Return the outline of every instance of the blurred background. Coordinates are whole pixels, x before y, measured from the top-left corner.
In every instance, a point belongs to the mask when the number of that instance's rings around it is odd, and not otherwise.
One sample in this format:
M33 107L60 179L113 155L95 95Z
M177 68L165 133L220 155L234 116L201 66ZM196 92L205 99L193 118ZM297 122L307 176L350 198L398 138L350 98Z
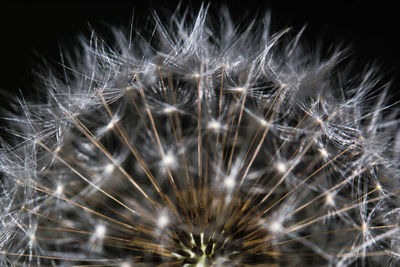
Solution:
M18 95L20 90L29 95L34 89L32 70L39 66L43 58L55 65L60 62L60 50L74 46L80 33L89 38L91 27L107 41L110 36L109 25L128 29L133 16L133 24L137 27L144 27L149 21L149 16L154 10L166 19L180 2L182 7L189 6L196 11L201 5L201 1L150 0L132 1L113 1L61 1L24 3L16 1L0 4L0 89ZM399 81L400 71L398 64L400 57L400 47L397 10L394 4L389 5L380 0L374 4L363 1L297 1L275 1L231 0L226 2L235 21L244 23L257 15L261 16L269 9L272 13L272 30L276 31L289 26L293 27L295 32L300 30L304 24L308 25L303 37L312 49L316 49L318 42L322 41L324 50L332 45L340 43L351 45L352 57L357 63L354 67L360 71L371 62L377 62L382 68L383 82L393 81L392 91L395 99L400 99ZM221 1L205 1L211 5L211 9L217 8L221 5Z

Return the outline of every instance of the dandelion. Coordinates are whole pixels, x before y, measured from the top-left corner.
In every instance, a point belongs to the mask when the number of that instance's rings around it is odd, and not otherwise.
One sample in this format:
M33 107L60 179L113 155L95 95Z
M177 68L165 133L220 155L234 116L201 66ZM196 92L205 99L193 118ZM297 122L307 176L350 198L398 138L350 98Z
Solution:
M82 42L81 53L66 65L64 75L50 74L44 80L41 90L47 95L47 102L29 103L21 98L16 115L8 116L7 134L14 137L2 140L0 161L1 165L0 202L0 262L2 266L351 266L394 266L400 263L400 219L399 125L395 110L387 105L386 89L378 88L379 75L373 68L356 77L345 77L339 66L345 54L338 49L325 58L317 54L307 53L299 41L301 33L293 35L288 29L270 34L268 17L263 23L253 23L243 30L234 26L226 10L221 11L222 22L219 30L209 26L206 8L201 8L197 15L173 16L168 24L161 23L157 16L152 38L146 41L139 32L126 36L115 30L116 44L111 48L94 35L88 42Z

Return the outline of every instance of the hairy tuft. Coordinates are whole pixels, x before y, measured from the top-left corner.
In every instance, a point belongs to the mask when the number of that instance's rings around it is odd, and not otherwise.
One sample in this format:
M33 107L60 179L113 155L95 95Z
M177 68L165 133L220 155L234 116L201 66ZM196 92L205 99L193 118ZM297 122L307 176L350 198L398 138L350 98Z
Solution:
M206 7L195 14L175 15L165 24L155 15L153 30L146 35L136 32L126 35L120 30L114 30L115 43L111 48L94 34L77 49L77 55L65 60L63 75L47 73L40 89L45 98L30 103L21 98L15 115L7 115L7 137L1 142L0 167L0 264L4 266L310 266L394 266L400 264L400 180L399 163L400 143L398 109L388 106L387 87L379 88L379 72L372 67L358 76L351 76L339 66L347 53L338 48L325 57L302 48L300 40L302 31L295 35L287 29L272 34L269 30L269 17L242 28L235 26L224 8L220 13L220 26L210 25Z

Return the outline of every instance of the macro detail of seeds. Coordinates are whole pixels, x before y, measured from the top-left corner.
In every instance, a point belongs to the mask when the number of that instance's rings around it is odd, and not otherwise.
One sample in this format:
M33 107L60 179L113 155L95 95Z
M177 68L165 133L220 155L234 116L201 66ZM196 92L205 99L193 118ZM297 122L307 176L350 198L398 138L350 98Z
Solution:
M398 266L400 259L400 184L399 163L400 143L398 109L388 105L387 88L379 83L379 71L371 67L358 75L349 75L339 67L347 53L337 48L324 57L302 47L301 34L288 29L273 33L269 31L269 18L246 27L234 25L225 9L218 14L219 24L210 25L206 8L202 8L197 14L171 17L165 25L156 17L149 39L134 31L126 35L115 29L115 44L110 47L94 35L82 43L76 55L65 59L63 73L46 73L39 89L44 98L29 102L22 97L15 101L14 110L5 115L7 136L1 139L0 175L0 266L351 266Z

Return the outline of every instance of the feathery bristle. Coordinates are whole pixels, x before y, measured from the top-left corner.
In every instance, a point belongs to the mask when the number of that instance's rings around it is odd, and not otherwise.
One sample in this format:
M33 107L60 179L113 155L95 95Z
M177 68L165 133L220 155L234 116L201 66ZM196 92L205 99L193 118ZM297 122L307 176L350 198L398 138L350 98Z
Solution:
M379 77L374 69L361 73L358 83L354 77L343 78L338 64L344 57L339 49L325 59L305 51L299 42L300 34L294 36L289 30L269 33L269 17L262 23L252 23L242 31L235 28L226 10L221 11L222 23L219 32L207 26L207 8L202 8L196 16L172 16L168 27L155 18L155 35L146 42L139 33L131 39L116 31L116 45L111 49L96 37L82 44L81 54L65 68L66 77L47 76L42 89L47 95L47 103L20 103L20 114L9 118L9 133L15 136L11 142L3 142L1 151L0 226L0 262L2 266L271 266L395 266L400 260L400 219L399 127L395 110L390 113L385 92L376 94Z

